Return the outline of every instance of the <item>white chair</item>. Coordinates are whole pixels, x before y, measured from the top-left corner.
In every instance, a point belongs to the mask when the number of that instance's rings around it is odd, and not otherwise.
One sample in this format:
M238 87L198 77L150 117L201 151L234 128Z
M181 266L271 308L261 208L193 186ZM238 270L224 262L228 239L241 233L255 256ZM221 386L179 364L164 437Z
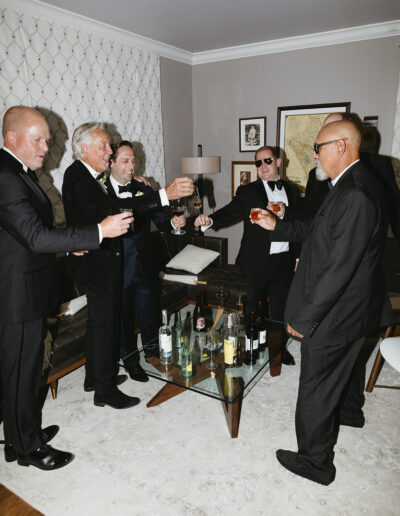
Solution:
M380 345L380 351L384 359L395 369L400 373L400 336L399 336L383 339ZM388 388L400 389L400 386L384 386ZM378 385L375 386L378 387Z

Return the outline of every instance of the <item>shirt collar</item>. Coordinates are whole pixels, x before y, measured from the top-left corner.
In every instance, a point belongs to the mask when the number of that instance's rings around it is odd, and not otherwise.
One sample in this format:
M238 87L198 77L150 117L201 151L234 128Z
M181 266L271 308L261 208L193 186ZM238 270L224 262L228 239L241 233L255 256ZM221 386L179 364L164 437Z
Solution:
M11 150L4 146L3 149L4 150L8 152L12 156L19 162L20 162L25 172L27 172L28 168Z
M119 191L118 186L125 186L117 181L112 175L111 173L109 177L112 185L117 194L118 194ZM125 184L130 184L130 182L129 182Z
M331 181L332 186L334 186L339 180L347 170L360 160L358 159L353 162L340 173L336 178Z
M80 160L81 162L87 169L94 178L95 180L100 173L100 172L95 171L92 167L82 160Z

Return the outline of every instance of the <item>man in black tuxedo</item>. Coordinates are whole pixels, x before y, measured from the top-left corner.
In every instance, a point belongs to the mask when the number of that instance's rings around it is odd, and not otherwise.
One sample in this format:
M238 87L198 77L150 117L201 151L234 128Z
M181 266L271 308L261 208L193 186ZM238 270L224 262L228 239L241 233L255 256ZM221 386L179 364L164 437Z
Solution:
M71 257L71 265L76 281L84 287L88 302L88 323L86 339L86 376L84 386L85 391L94 391L94 405L102 407L106 405L118 409L132 407L139 402L139 398L127 396L116 387L127 378L123 375L117 376L119 352L120 300L122 274L122 243L120 238L105 240L97 251L92 251L81 257ZM80 126L73 132L72 143L74 153L77 158L65 172L62 190L67 223L95 223L108 214L117 213L122 209L132 209L134 216L158 210L171 199L191 195L193 188L192 180L184 177L176 179L164 189L144 196L122 199L109 195L104 183L105 179L104 173L108 167L112 151L109 142L109 137L102 124L88 123Z
M322 167L331 179L332 187L312 222L275 220L266 211L257 223L266 229L274 230L270 238L295 238L304 241L300 258L287 301L285 317L288 333L301 342L301 369L296 414L296 429L298 452L277 450L277 458L282 465L294 473L324 485L331 483L334 479L333 448L337 424L361 428L364 424L357 358L367 335L378 328L383 312L387 318L392 315L385 294L382 273L382 252L387 229L387 217L383 192L373 175L359 159L360 132L351 121L338 121L326 125L318 134L314 148L314 158L319 158Z
M394 236L400 245L400 190L397 185L393 166L389 157L381 155L364 152L360 152L360 161L372 172L379 183L384 193L386 200L390 225ZM316 168L310 170L303 202L303 216L308 217L314 217L329 191L329 179L318 163ZM354 122L360 131L362 126L361 120L355 114L337 113L332 113L325 120L323 126L335 121L348 120Z
M248 300L247 313L255 311L259 300L264 302L268 297L271 318L282 322L287 295L293 275L296 259L294 246L287 241L271 243L269 235L258 227L250 223L249 216L251 208L265 208L269 201L287 205L286 218L293 218L300 199L298 188L293 184L279 178L278 170L281 160L275 148L269 147L262 147L257 150L255 155L258 177L254 182L238 187L236 194L230 203L209 216L202 214L195 219L195 226L202 226L203 231L212 226L216 230L242 219L244 226L242 241L236 262L243 270ZM294 359L286 348L287 337L283 334L282 362L289 365L294 364Z
M121 301L120 355L122 359L130 355L128 359L124 360L124 365L131 378L137 381L148 381L148 377L139 364L139 355L134 353L137 349L137 337L135 333L135 319L134 315L136 312L141 332L141 339L145 354L157 353L158 349L154 350L147 345L157 337L160 324L159 289L159 282L158 273L160 269L159 257L155 251L151 239L150 222L153 221L160 230L168 232L174 227L183 227L186 222L184 215L171 217L162 208L147 214L135 215L134 230L127 233L122 239L123 247L123 277ZM113 151L110 161L110 168L111 172L105 183L109 194L115 198L127 198L147 196L153 194L153 189L142 181L134 180L135 162L135 157L132 145L129 141L123 141L117 145L112 145Z
M98 228L95 224L79 227L70 227L60 230L55 229L51 203L37 181L34 171L42 166L48 148L49 130L45 119L35 110L22 106L14 106L6 112L3 122L4 147L0 152L0 293L2 300L0 307L0 357L3 398L5 450L6 462L17 460L20 465L33 465L41 469L50 470L62 467L72 461L73 454L55 449L46 444L58 431L56 424L41 431L41 411L38 399L46 329L46 316L56 308L57 295L55 291L56 253L64 251L75 251L98 248L101 238L117 236L127 231L129 220L124 221L121 215L109 217L100 223Z

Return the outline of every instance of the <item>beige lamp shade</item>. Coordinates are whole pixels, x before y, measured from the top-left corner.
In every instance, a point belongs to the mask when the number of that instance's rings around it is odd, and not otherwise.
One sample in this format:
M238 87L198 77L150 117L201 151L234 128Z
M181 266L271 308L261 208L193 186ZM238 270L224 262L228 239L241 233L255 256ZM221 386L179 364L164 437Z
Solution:
M181 158L181 174L211 174L220 173L221 169L221 158L218 156L206 156L202 157L187 157Z

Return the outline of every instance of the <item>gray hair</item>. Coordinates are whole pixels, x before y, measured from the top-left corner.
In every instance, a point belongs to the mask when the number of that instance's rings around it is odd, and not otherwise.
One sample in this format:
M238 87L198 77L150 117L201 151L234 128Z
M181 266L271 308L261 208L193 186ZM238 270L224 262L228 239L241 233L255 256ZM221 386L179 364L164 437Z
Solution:
M104 123L92 122L82 124L75 129L72 138L72 146L73 154L75 159L81 159L82 155L81 145L84 144L90 145L93 141L93 132L98 129L106 131Z

